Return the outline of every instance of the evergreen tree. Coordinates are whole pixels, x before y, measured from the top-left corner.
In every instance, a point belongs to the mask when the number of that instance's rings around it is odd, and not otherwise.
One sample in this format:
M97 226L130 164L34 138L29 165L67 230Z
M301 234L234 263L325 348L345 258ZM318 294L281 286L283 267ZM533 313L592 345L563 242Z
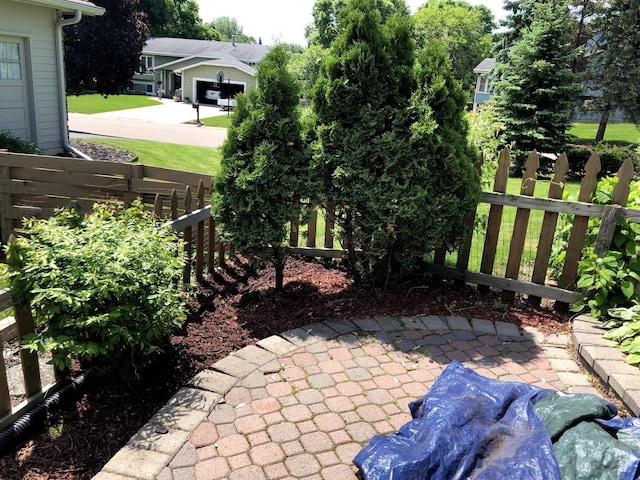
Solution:
M350 0L339 15L340 33L332 44L330 54L323 64L314 94L318 139L315 158L318 178L322 180L323 203L335 204L342 242L346 249L355 279L384 285L391 275L415 268L425 254L449 240L454 241L462 232L459 221L477 200L478 180L472 167L473 155L466 142L463 117L465 97L458 83L453 80L444 50L424 53L420 67L416 71L412 20L404 8L383 19L374 0Z
M610 0L606 11L598 25L598 29L601 35L598 39L597 45L589 60L590 84L602 94L592 100L593 106L602 112L599 128L596 137L596 141L602 141L610 113L616 109L621 109L629 119L636 123L640 123L640 31L638 27L640 23L640 2L636 0Z
M284 268L287 256L286 242L289 224L301 210L300 199L306 197L308 161L303 152L299 107L299 85L287 68L289 54L283 46L276 46L270 50L257 69L257 88L236 97L237 103L231 127L222 148L222 170L215 183L214 216L221 224L224 239L235 244L244 252L267 255L276 269L276 289L282 289Z
M497 79L493 84L496 113L499 119L504 125L503 144L512 146L517 168L522 167L528 152L534 149L547 153L561 153L566 145L566 131L570 125L569 114L580 87L576 85L576 76L570 69L578 51L572 46L571 24L572 20L565 0L551 0L535 4L532 11L530 25L523 30L520 38L506 51L506 61L496 63Z

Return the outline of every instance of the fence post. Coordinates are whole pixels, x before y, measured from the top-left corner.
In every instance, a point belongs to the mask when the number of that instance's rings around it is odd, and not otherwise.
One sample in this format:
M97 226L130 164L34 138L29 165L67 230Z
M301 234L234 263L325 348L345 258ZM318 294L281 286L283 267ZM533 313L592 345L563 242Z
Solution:
M630 182L634 176L633 162L628 158L622 165L616 175L618 178L618 182L615 186L612 195L612 200L613 204L605 206L594 248L594 253L598 256L611 248L611 244L617 225L617 218L622 207L626 206L630 190Z
M477 208L470 212L465 220L465 224L467 229L467 234L459 250L458 257L456 264L456 267L461 270L467 270L469 262L472 244L474 227L476 216ZM481 177L482 173L482 166L484 162L483 154L481 153L478 161L475 166L478 176ZM456 281L455 283L458 285L464 284L464 281Z
M552 248L555 230L557 225L558 213L546 211L544 215L538 243L538 250L536 255L532 277L532 282L541 285L545 285L547 271ZM565 177L569 167L567 155L564 152L557 160L554 169L554 175L549 187L548 198L555 199L561 199L564 191L565 183ZM541 302L541 297L529 295L527 302L538 307Z
M490 208L481 263L480 272L486 274L492 274L496 255L502 217L503 206L492 204ZM498 167L494 181L493 192L505 193L508 180L509 168L511 162L511 158L508 149L504 148L500 154L498 162ZM490 289L486 286L481 285L477 288L480 292L487 293Z
M325 248L333 248L334 244L333 238L333 232L335 225L335 208L333 202L328 201L326 206L325 213L325 222L324 245Z
M192 245L192 226L187 226L184 231L185 253L185 265L183 273L183 284L190 284L191 278ZM184 203L185 207L184 213L190 213L192 209L192 198L190 186L187 184Z
M563 289L572 290L575 284L577 274L578 262L580 258L585 239L588 226L589 217L575 215L567 249L563 269L558 286ZM593 154L585 166L585 175L582 181L578 199L581 202L590 202L592 194L597 184L597 175L601 168L600 158L598 154ZM555 308L560 311L567 311L569 306L566 302L556 302Z
M197 223L196 230L196 278L198 281L202 279L204 266L204 220ZM201 179L198 186L197 199L197 204L198 208L204 208L204 185Z
M306 247L316 247L317 220L318 215L317 211L317 207L315 203L311 203L310 207L311 209L311 213L308 224L307 233L307 238Z
M24 349L20 349L20 356L22 367L26 396L29 397L41 390L41 381L38 358L37 352L31 352ZM21 343L25 336L35 332L35 327L34 320L31 313L31 309L29 305L25 305L20 299L16 299L14 306L14 310L17 330L18 341ZM15 266L19 266L19 260L10 255L8 259L9 264ZM12 234L9 239L9 243L13 244L17 241L15 236Z
M207 220L208 234L207 264L208 270L211 273L214 269L214 263L215 241L215 236L216 232L215 221L212 214ZM214 196L214 181L213 176L211 180L210 196L209 203L212 204Z

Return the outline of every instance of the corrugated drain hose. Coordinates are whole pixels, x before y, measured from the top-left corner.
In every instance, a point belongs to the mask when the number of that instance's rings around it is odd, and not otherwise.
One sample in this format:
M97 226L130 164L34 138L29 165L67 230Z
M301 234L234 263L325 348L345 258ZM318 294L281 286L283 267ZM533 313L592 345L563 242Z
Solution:
M65 403L77 398L84 388L91 374L91 370L83 372L71 379L63 386L47 397L39 404L19 418L10 426L0 432L0 455L4 455L12 451L19 445L41 428L48 417L60 410Z

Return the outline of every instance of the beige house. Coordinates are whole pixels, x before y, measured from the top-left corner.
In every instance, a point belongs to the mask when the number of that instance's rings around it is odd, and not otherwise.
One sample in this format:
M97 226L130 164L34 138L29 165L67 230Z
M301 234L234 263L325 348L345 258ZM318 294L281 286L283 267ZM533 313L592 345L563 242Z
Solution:
M148 39L142 52L140 72L136 73L132 79L132 89L151 95L175 96L181 101L205 103L224 104L224 100L256 87L256 72L254 67L260 63L270 48L260 44L248 44L177 38L153 37Z
M65 26L80 22L83 16L102 15L105 10L89 2L80 0L0 0L0 131L7 131L16 136L35 144L47 153L55 154L68 150L73 151L68 141L68 136L62 39L62 31Z

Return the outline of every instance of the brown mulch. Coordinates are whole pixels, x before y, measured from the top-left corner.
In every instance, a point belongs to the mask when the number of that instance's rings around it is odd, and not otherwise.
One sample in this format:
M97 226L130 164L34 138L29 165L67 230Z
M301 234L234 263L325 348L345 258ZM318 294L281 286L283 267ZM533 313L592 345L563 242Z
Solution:
M510 322L520 326L531 325L545 333L566 332L570 331L570 316L556 312L550 305L535 308L517 299L513 302L505 302L495 293L480 294L475 288L431 283L427 277L417 278L396 288L385 291L355 288L342 267L330 263L293 258L287 262L284 291L276 294L273 289L275 277L272 268L258 268L244 258L238 257L202 280L188 302L188 317L182 329L174 335L160 366L145 374L141 383L133 386L103 379L91 382L79 398L49 421L46 431L38 434L11 454L0 457L0 477L4 480L82 479L91 478L166 401L197 372L234 351L268 336L330 318L347 318L381 314L404 315L452 315Z

